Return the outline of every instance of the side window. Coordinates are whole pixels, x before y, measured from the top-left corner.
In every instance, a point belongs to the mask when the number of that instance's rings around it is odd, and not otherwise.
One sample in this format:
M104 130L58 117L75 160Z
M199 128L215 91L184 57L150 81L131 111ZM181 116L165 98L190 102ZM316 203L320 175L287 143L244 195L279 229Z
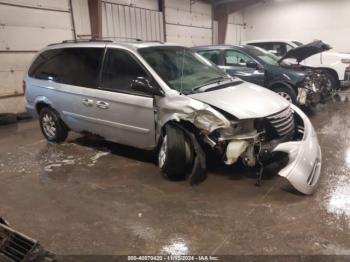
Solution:
M64 48L62 49L55 49L46 51L40 54L30 67L29 72L29 76L39 79L48 80L60 83L85 87L96 88L98 84L99 69L102 56L104 49L102 48Z
M219 50L206 50L204 51L199 51L198 53L215 64L217 65L219 64L219 60L220 52Z
M253 61L250 57L238 51L234 50L229 50L225 51L225 63L226 65L241 66L246 66L246 63L252 61Z
M286 51L288 52L292 49L294 49L294 47L290 46L292 45L286 44Z
M143 77L148 78L148 76L144 69L137 62L132 56L125 51L116 49L108 49L106 55L102 73L101 83L101 87L104 89L129 93L135 93L144 94L139 91L132 90L130 86L132 81L138 77Z
M274 50L276 52L275 55L280 56L284 56L286 54L287 50L286 44L285 43L275 42L277 43L272 43L272 50Z

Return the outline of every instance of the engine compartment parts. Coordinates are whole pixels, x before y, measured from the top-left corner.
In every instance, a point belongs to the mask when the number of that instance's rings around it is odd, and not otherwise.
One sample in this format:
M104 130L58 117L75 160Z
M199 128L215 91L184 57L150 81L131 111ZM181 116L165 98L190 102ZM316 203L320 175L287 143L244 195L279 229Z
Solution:
M11 228L7 222L0 216L0 261L9 262L52 262L56 261L54 255L46 250L35 240L18 232Z

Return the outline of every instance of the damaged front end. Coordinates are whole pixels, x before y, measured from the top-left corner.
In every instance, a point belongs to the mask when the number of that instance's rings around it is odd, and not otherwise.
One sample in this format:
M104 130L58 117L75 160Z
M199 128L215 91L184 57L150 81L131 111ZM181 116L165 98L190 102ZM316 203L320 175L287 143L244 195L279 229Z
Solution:
M240 157L244 165L251 167L262 165L270 162L277 153L284 153L288 155L289 162L283 169L279 171L279 175L286 178L292 185L295 189L304 194L312 194L318 185L321 167L321 153L316 134L311 123L304 113L294 105L292 105L282 111L264 118L250 120L234 121L231 122L231 127L227 129L220 129L210 135L213 141L217 141L216 146L222 147L218 151L225 151L224 162L229 165L235 163Z
M298 86L298 90L297 101L299 105L306 106L313 106L321 102L324 102L335 94L334 90L332 88L331 84L324 71L316 69L307 68L303 68L306 74L304 81Z
M205 179L205 161L206 153L203 148L208 147L220 157L226 165L231 165L241 159L244 165L250 167L261 167L270 161L277 154L281 153L288 154L289 163L278 174L286 178L300 193L311 194L317 186L320 174L321 160L321 153L315 132L310 122L301 110L292 105L276 113L264 117L244 119L239 119L220 109L215 109L199 101L183 96L171 97L171 104L167 98L162 98L158 103L159 107L158 116L161 120L162 126L172 121L178 124L192 141L195 156L190 178L191 184L197 184ZM197 133L179 124L182 121L189 122L198 129Z

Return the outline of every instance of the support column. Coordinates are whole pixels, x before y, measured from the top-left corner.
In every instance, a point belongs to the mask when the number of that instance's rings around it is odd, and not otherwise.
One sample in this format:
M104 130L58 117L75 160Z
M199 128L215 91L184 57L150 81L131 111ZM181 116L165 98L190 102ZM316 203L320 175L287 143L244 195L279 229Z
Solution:
M228 14L224 13L215 19L218 21L218 44L225 44L227 30L228 18Z
M102 38L102 0L88 0L89 14L90 15L91 31L92 38Z

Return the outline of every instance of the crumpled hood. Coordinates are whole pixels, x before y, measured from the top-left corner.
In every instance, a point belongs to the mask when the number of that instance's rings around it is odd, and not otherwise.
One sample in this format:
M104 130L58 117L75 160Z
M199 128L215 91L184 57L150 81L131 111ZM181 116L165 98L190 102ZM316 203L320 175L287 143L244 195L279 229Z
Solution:
M296 59L298 63L313 55L326 51L330 50L331 46L325 43L320 40L318 40L308 44L292 49L285 54L280 60L280 62L284 60L285 59L291 58L292 59Z
M244 81L242 84L207 92L203 92L189 95L189 97L200 101L220 109L234 116L239 119L260 118L265 117L283 110L291 104L289 102L277 94L267 89Z

